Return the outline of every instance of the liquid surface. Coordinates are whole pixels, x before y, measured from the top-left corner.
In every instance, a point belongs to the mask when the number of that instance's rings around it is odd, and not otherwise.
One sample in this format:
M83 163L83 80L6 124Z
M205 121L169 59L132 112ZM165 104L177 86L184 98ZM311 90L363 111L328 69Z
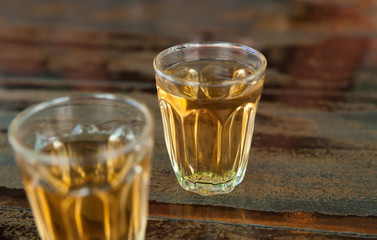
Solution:
M243 178L248 160L254 124L254 119L257 106L263 88L263 80L247 82L241 81L253 73L253 69L239 62L216 60L201 60L199 61L185 62L173 66L166 70L166 73L184 79L192 83L196 82L205 84L176 84L161 78L157 77L157 85L160 107L163 120L166 143L173 168L182 187L186 189L205 195L230 192ZM237 78L239 83L230 85L218 83Z
M147 200L150 162L149 164L149 149L143 149L141 153L136 151L110 159L95 159L99 152L117 149L127 143L124 139L111 137L105 134L84 135L72 136L53 141L40 150L53 156L74 158L70 164L52 165L42 165L34 164L21 166L21 170L24 177L24 184L42 238L48 240L61 239L143 239L147 214Z

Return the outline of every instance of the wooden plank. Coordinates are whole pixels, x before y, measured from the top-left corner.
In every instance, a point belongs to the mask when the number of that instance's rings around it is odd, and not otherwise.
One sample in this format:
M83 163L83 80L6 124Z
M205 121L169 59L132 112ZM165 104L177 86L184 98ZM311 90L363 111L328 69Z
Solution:
M237 225L218 222L210 222L206 221L170 219L158 217L149 217L147 224L146 240L167 238L172 239L224 239L240 239L240 240L253 238L262 239L272 237L282 239L359 239L372 236L365 234L360 235L353 233L334 233L328 234L319 231L301 230L285 228L270 227L247 225L248 224ZM40 239L35 226L31 212L25 209L9 208L0 207L0 238L4 240L17 239L22 239L35 240Z
M299 211L310 213L314 212L338 215L376 216L377 186L375 181L377 165L376 133L372 130L377 128L375 120L376 112L364 111L332 111L324 112L313 109L280 108L273 104L261 104L257 114L256 124L251 156L244 182L238 186L231 194L206 198L184 191L179 186L171 168L164 141L161 119L157 102L156 95L132 91L129 95L143 100L152 110L155 116L155 146L150 194L150 199L166 203L197 204L208 204L262 211L290 212ZM5 92L1 95L3 99L31 102L38 101L70 93L65 91L14 90ZM3 174L0 174L1 186L12 188L21 188L16 168L8 145L2 152L0 162L8 168L2 168ZM1 125L6 126L7 122Z

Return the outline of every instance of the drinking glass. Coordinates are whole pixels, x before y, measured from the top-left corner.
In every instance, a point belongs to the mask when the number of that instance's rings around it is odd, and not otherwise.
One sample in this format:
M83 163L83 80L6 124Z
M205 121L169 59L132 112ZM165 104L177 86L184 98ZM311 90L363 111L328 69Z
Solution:
M261 53L254 49L243 45L223 42L204 42L200 43L187 43L171 47L158 54L154 60L154 65L159 105L161 110L166 144L173 169L182 188L203 195L209 195L229 193L243 180L248 162L256 111L261 96L267 62L265 58Z
M146 227L148 200L148 189L150 174L150 160L152 148L152 117L146 106L138 101L122 95L94 93L67 96L31 106L16 116L9 128L9 140L14 150L16 161L20 170L24 186L41 238L46 240L109 239L143 239Z

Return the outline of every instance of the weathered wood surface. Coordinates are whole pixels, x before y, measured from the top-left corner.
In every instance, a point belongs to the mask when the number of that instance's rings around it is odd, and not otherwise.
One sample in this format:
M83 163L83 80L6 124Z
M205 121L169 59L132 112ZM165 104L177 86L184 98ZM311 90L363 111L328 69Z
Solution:
M194 240L217 239L236 239L240 240L255 239L298 239L302 240L313 239L317 240L322 239L340 239L350 240L364 237L351 234L338 235L332 234L325 234L318 232L313 232L302 230L293 230L287 229L271 228L264 226L257 226L241 224L240 225L217 222L212 222L196 220L187 220L153 217L148 219L147 231L145 240L160 239L181 239ZM0 208L0 231L2 231L0 236L2 240L10 240L14 239L25 240L36 240L40 239L38 235L37 230L33 222L33 218L30 211L23 209L8 209Z
M177 23L166 29L169 10L163 10L162 19L156 18L156 27L151 29L145 27L158 12L151 7L156 3L144 4L140 16L148 12L151 17L134 17L134 21L112 26L111 21L132 17L126 14L130 6L103 5L102 11L98 11L99 0L81 16L76 15L81 29L75 28L61 12L73 6L66 3L47 4L43 1L23 10L19 13L24 17L7 15L4 9L16 9L15 5L10 3L0 10L0 110L0 239L38 239L7 137L7 126L16 114L31 104L76 92L99 91L123 93L144 100L155 115L155 146L150 194L150 217L147 239L160 239L163 233L173 239L246 239L250 238L319 239L353 237L377 237L377 24L377 1L365 1L363 5L355 1L320 3L309 1L291 1L284 3L265 2L235 3L227 11L223 5L216 6L221 9L201 18L208 26L188 28L188 22ZM237 41L256 47L266 55L269 63L263 95L257 114L251 156L244 181L231 194L206 198L182 190L175 178L166 151L155 89L152 60L159 51L176 43L200 39ZM216 23L208 21L207 16L218 16ZM177 26L187 30L186 34L178 30ZM247 20L251 13L259 13ZM183 13L183 19L191 18ZM64 27L56 23L65 22ZM189 3L181 3L184 8ZM142 26L135 31L134 26ZM19 4L28 4L21 0Z

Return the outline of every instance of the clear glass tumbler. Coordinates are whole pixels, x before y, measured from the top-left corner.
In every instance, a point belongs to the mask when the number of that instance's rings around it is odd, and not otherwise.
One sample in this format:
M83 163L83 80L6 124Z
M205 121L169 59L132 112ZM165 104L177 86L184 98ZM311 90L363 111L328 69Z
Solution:
M223 42L204 42L202 43L187 43L171 47L158 54L154 60L154 65L159 103L162 115L165 139L172 166L182 188L203 195L210 195L228 193L243 180L248 161L254 126L255 115L262 91L265 71L267 63L265 58L259 51L243 45Z
M17 163L21 173L25 190L33 212L40 235L44 240L111 239L143 239L145 234L148 202L148 190L150 174L150 160L153 142L152 137L152 116L144 104L125 96L110 94L80 94L60 98L29 107L14 118L9 128L9 140L14 150Z

